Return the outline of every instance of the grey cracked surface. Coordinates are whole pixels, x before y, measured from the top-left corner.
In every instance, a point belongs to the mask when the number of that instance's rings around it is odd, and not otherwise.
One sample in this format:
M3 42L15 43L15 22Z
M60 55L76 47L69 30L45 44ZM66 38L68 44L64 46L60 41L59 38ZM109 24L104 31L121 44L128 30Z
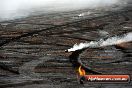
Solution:
M77 72L72 66L69 60L70 53L65 53L65 50L71 47L76 43L85 42L89 42L93 40L97 40L101 38L105 38L130 32L132 32L132 17L131 2L127 6L122 9L116 11L106 10L90 10L92 13L89 15L82 17L77 17L78 14L85 12L87 12L87 9L85 10L74 11L61 13L28 17L27 18L9 21L4 22L0 22L0 46L1 44L0 51L0 87L15 88L89 88L132 88L132 82L128 84L95 84L87 83L83 85L80 85L77 79ZM124 44L117 46L112 46L94 49L88 49L83 52L80 57L82 63L91 68L97 71L106 73L119 74L117 73L129 74L132 78L132 68L131 70L132 62L132 42Z

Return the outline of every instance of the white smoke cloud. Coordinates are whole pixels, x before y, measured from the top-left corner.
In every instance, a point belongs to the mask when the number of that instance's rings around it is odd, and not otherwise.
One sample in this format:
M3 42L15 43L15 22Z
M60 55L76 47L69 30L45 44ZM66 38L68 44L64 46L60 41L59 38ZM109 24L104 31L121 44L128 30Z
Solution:
M72 47L74 48L68 49L68 52L79 50L86 48L95 48L105 46L115 45L120 44L125 42L129 42L132 41L132 32L131 32L129 33L128 33L121 37L118 36L109 38L105 40L101 39L98 41L92 41L89 43L81 43L78 45L76 44Z
M39 11L43 13L47 12L58 11L62 11L73 10L87 8L91 8L103 6L107 6L115 4L118 4L119 2L119 0L0 0L0 21L3 20L9 20L11 19L18 18L30 15L34 13L35 14L36 14L38 10Z

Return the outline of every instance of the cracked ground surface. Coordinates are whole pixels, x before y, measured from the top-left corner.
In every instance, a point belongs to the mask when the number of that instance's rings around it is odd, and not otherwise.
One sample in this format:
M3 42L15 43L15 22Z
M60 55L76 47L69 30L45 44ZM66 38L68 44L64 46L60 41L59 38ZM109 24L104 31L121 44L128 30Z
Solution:
M28 18L19 19L10 21L0 22L0 87L17 88L43 88L41 87L48 88L90 88L132 88L132 81L128 84L94 84L88 83L81 85L78 83L76 70L72 68L72 64L69 61L69 57L72 53L66 53L65 50L70 48L76 43L96 41L102 38L108 38L116 35L120 35L132 32L132 13L131 4L129 4L125 7L114 11L109 9L105 9L101 10L100 9L92 10L82 10L67 12L63 12L45 15L26 17ZM82 61L85 65L105 74L130 74L131 78L132 76L132 42L127 42L129 43L125 43L115 46L111 46L93 49L88 49L83 52L80 57ZM78 14L89 11L92 13L82 17L78 17Z

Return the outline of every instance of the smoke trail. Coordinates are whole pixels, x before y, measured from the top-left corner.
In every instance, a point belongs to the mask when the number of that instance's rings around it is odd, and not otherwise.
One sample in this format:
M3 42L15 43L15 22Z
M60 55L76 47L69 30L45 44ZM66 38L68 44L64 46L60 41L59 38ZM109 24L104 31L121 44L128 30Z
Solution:
M0 0L0 21L4 20L8 20L24 17L28 16L32 14L35 14L39 12L40 13L52 12L57 11L65 11L81 9L88 8L102 7L109 6L114 4L118 4L123 0Z
M132 32L131 32L129 33L128 33L120 37L118 36L109 38L105 40L103 39L98 40L100 41L92 41L89 43L81 43L78 45L76 44L72 47L74 48L68 49L68 52L74 51L86 48L93 48L105 46L115 45L120 44L125 42L129 42L132 41Z

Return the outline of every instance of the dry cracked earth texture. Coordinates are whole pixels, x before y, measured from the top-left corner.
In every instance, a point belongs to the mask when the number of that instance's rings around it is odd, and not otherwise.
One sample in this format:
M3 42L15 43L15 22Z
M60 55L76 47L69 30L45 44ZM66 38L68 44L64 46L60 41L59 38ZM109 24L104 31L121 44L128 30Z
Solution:
M114 36L132 32L132 7L131 3L126 4L128 5L122 8L118 8L118 6L102 9L89 9L73 11L68 12L64 12L49 14L36 16L32 16L25 18L8 21L0 22L0 88L132 88L132 82L124 84L119 83L118 85L113 83L109 84L97 83L87 83L82 85L78 82L76 69L73 68L69 60L69 56L73 53L66 53L65 50L70 48L76 43L96 41L102 38L108 38ZM127 43L123 43L115 46L110 46L93 49L88 49L82 52L80 56L82 63L94 69L95 70L104 74L130 74L131 78L132 76L132 41ZM82 13L86 14L83 16L77 16Z

